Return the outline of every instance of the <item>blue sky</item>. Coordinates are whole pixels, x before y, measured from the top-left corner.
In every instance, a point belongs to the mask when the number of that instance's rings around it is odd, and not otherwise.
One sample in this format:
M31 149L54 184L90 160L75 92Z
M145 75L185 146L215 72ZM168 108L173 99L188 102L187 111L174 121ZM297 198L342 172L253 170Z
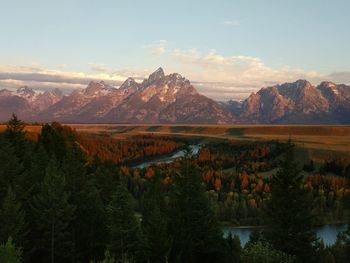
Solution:
M316 84L322 80L350 83L350 21L347 14L350 9L350 0L252 0L152 1L62 0L58 1L48 0L0 0L1 7L0 26L0 87L14 88L19 85L25 84L40 89L58 87L69 89L82 88L89 79L103 79L117 84L129 75L141 79L161 65L167 73L176 71L192 80L204 94L218 99L243 98L262 86L305 78ZM46 81L35 79L32 74L48 75ZM52 76L60 76L63 81L59 81Z

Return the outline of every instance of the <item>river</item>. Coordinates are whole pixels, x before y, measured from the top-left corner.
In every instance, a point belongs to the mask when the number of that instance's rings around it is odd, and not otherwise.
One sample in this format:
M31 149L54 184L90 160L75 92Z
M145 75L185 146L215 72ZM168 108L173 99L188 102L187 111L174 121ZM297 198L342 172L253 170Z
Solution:
M170 163L174 161L175 159L183 157L186 153L187 152L183 149L175 152L172 155L168 156L163 156L159 157L159 158L144 162L135 166L135 168L141 168L141 169L149 166L153 164L168 163ZM197 144L193 145L189 145L189 149L192 155L197 155L201 147L201 145L200 144Z
M322 239L325 245L331 245L335 243L338 233L339 233L346 230L347 226L346 224L330 224L322 226L316 228L316 234L318 238ZM231 233L233 237L235 235L239 236L241 243L242 247L243 246L248 242L249 238L250 235L254 228L255 227L224 227L223 232L224 230L224 236L226 236L230 233Z
M326 245L331 245L335 243L338 234L346 229L346 224L329 224L316 228L316 233L319 238L323 240ZM137 168L144 168L153 164L168 163L172 163L175 159L183 157L185 155L186 151L182 149L177 151L169 156L162 156L156 159L144 162L134 167ZM226 237L230 231L232 235L239 235L242 245L245 245L249 239L249 237L254 228L252 227L225 227L223 230ZM188 145L192 155L197 155L202 145L198 144Z

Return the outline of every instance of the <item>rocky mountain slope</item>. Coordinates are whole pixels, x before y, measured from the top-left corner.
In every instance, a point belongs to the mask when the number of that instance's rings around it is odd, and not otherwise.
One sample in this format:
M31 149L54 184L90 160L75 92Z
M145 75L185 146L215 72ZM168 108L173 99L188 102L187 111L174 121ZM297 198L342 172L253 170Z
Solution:
M217 102L198 93L188 80L177 73L165 75L163 69L159 68L140 84L130 77L117 89L103 82L91 82L84 90L76 91L64 96L56 90L51 92L37 93L27 87L21 88L15 92L0 90L0 109L6 109L1 112L0 121L6 121L14 111L19 117L29 121L35 121L46 122L53 121L89 123L203 123L221 124L236 122L235 116Z
M350 86L343 85L339 85L329 82L322 82L319 86L314 86L306 80L299 80L293 83L287 83L262 89L256 93L251 94L243 103L241 112L239 116L240 121L246 123L298 123L302 124L315 123L350 123Z
M193 124L197 123L218 124L244 123L342 123L350 124L350 86L336 84L329 82L322 82L319 86L314 86L306 80L299 80L293 83L288 83L260 89L257 93L253 93L244 101L217 102L198 93L194 86L187 79L176 73L165 75L163 69L159 68L140 84L132 78L128 78L118 89L102 81L98 82L91 82L85 89L64 95L58 90L49 91L38 93L27 87L21 87L16 91L0 90L0 121L6 121L14 111L21 118L30 121L48 122L53 121L84 123L173 123Z
M0 121L6 120L14 113L18 114L22 118L26 120L33 120L37 119L37 114L42 111L48 108L58 102L63 98L63 94L60 90L56 89L52 91L46 91L42 93L37 93L27 86L23 86L16 90L17 91L12 91L5 89L0 90Z

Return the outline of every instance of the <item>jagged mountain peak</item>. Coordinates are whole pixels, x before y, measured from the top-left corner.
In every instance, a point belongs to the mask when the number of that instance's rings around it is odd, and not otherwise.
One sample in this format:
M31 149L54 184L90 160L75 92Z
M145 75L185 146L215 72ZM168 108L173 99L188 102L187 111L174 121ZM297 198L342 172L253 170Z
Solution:
M127 89L131 87L137 86L139 85L135 80L134 78L130 77L126 79L120 87L119 89Z
M164 78L165 76L164 71L160 66L158 69L149 75L148 79L144 80L143 85L144 86L146 86L152 84L157 81Z
M330 100L333 107L335 103L336 105L336 100L341 100L345 99L346 101L347 93L349 96L350 90L348 87L348 92L346 92L346 87L344 90L345 85L336 85L335 83L328 81L323 81L325 82L321 82L320 85L317 86L317 88L323 95L325 97L329 100ZM343 91L345 91L345 92L346 93L342 92Z
M329 81L322 81L319 86L331 87L335 87L337 85L333 82Z
M0 92L0 96L11 96L12 95L12 91L11 91L7 89L1 89Z
M157 70L152 73L152 74L148 77L152 79L153 78L159 79L164 77L165 75L164 71L162 67L159 67Z
M287 91L288 93L292 93L295 91L307 89L311 88L315 88L309 81L302 79L300 79L294 82L287 82L279 85L273 86L277 88L279 92L283 93Z
M17 89L17 93L24 94L34 94L36 93L32 90L34 89L32 89L27 86L22 86Z
M61 97L63 96L63 92L58 88L54 88L56 89L48 90L41 94L51 95L54 96Z
M169 75L169 79L174 80L178 80L185 79L178 73L173 73Z
M102 80L100 81L90 81L86 89L92 88L95 87L103 87L107 84Z
M335 83L328 81L325 81L321 82L319 86L317 88L322 91L330 90L331 91L336 91L337 89L337 85Z
M27 86L21 86L21 87L17 89L16 94L18 96L28 99L32 99L34 98L36 93L35 92L35 91Z
M300 79L295 82L290 84L294 84L298 87L311 87L312 85L310 82L304 79Z
M58 96L62 96L63 94L63 93L60 89L56 88L52 90L51 89L51 93Z
M90 96L98 95L101 93L106 93L112 91L114 88L103 81L97 81L99 82L93 81L92 81L88 84L87 88L84 89L83 92L85 95Z
M312 85L309 81L301 79L294 82L285 83L280 85L274 86L278 91L278 94L285 97L285 98L293 100L297 100L309 94L313 94L317 93L317 91L316 87Z
M252 94L245 100L240 118L241 122L260 123L338 123L336 122L347 123L350 121L349 117L350 103L350 87L343 85L337 85L331 82L323 82L317 87L305 80L298 80L291 83L286 83L262 89L256 95Z
M36 94L31 88L25 86L20 88L16 91L0 90L0 109L4 112L3 116L10 116L14 111L5 106L14 101L18 101L17 111L30 120L41 121L66 121L124 123L234 123L238 121L244 123L350 123L350 86L337 84L327 81L315 86L306 80L298 80L294 82L286 83L263 88L252 94L242 102L231 101L218 103L198 93L189 80L177 73L165 75L163 69L159 68L140 84L132 78L127 78L118 90L103 81L91 81L84 90L76 90L64 96L61 91L57 89Z

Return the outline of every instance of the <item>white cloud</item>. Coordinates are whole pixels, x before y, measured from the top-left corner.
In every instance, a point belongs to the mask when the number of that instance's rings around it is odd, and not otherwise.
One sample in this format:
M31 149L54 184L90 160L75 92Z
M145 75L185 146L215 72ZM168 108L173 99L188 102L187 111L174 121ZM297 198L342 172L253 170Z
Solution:
M334 72L329 75L327 80L328 80L341 83L345 83L350 84L350 71L343 71L341 72Z
M105 64L95 63L91 62L87 64L91 67L92 72L93 71L100 72L108 72L109 70L106 66Z
M146 48L150 50L151 54L157 56L163 55L166 51L168 43L167 40L161 39L150 45L145 46Z
M257 57L241 55L227 56L221 55L215 50L210 50L206 53L202 53L196 48L186 50L174 49L168 54L171 54L170 60L179 62L178 69L186 69L185 74L192 80L204 83L206 85L198 86L198 90L211 97L216 99L245 98L253 91L257 91L262 87L270 86L278 83L291 82L301 79L306 79L317 85L321 81L329 78L322 74L312 71L306 71L301 69L279 68L272 68L265 64L261 59Z
M141 80L146 77L150 72L147 70L131 69L112 70L102 64L90 63L89 64L93 69L93 73L66 71L54 69L46 69L37 65L33 66L21 66L23 65L16 66L10 65L4 66L0 66L0 89L3 88L15 89L23 85L27 85L35 89L44 90L56 88L60 88L63 90L83 89L91 81L96 81L103 80L113 85L118 86L128 77L133 77L137 80Z
M350 72L335 72L328 75L313 71L307 71L300 69L295 69L286 67L278 68L274 68L269 66L257 57L241 55L225 56L213 49L206 52L202 52L196 48L188 49L173 49L166 40L159 40L157 44L164 47L164 51L160 52L153 52L155 62L164 68L167 74L174 72L178 72L188 78L201 93L214 99L224 100L233 99L243 99L249 96L253 92L257 92L260 88L286 82L293 82L299 79L306 79L314 84L318 84L322 81L326 80L338 83L350 84ZM143 69L131 68L115 69L111 68L104 64L98 63L88 63L91 69L90 73L73 71L67 71L57 65L57 69L48 69L36 64L32 65L0 65L0 88L6 88L15 89L23 85L27 85L35 89L44 90L55 88L59 88L67 91L84 88L91 81L103 80L112 85L118 86L128 77L133 77L140 82L156 69ZM156 46L151 45L146 48L152 49Z
M222 22L223 25L228 26L238 26L242 23L238 20L226 20Z

